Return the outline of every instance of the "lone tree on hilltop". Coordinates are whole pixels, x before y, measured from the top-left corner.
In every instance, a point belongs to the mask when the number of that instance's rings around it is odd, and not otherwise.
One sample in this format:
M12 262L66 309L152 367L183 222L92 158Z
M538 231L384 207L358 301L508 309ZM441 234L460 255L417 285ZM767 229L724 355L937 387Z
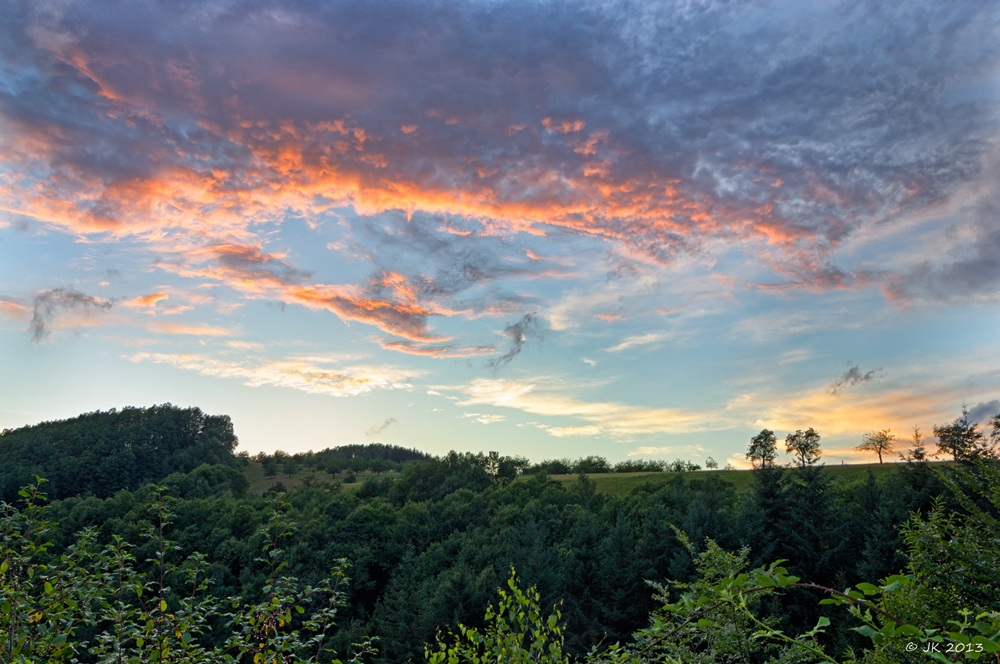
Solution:
M820 436L811 426L805 431L799 430L786 436L785 442L786 446L786 452L795 455L796 461L800 468L804 468L815 463L820 458L822 451L819 444Z
M863 435L863 442L854 449L861 451L873 452L877 454L879 459L879 464L883 463L882 454L885 452L891 452L893 448L895 437L888 428L884 430L874 430Z
M774 466L776 455L776 438L774 432L767 429L764 429L756 436L751 439L748 451L746 458L750 460L754 469L761 468L769 468Z

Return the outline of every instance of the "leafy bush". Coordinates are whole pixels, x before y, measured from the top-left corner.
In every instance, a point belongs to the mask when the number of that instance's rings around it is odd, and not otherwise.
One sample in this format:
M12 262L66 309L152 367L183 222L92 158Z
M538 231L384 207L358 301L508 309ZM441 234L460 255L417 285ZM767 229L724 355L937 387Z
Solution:
M506 664L568 664L570 660L563 651L564 639L559 621L561 616L557 608L543 620L539 604L539 594L535 586L524 592L518 585L516 574L513 568L507 583L509 591L499 588L500 601L497 607L490 606L485 615L488 627L482 631L459 624L458 634L450 633L446 639L439 633L436 645L426 647L425 658L431 664L444 664L502 662Z
M664 463L656 461L639 459L637 460L629 459L615 464L614 468L614 472L619 473L642 472L660 472L664 470Z
M70 662L82 657L101 663L175 662L180 663L273 663L330 661L327 645L337 612L344 604L346 561L335 561L330 576L314 587L300 586L294 578L283 576L282 542L294 528L284 515L289 506L276 495L269 523L260 531L266 535L263 556L257 559L268 575L264 599L250 604L239 597L219 598L212 595L205 575L206 557L197 553L178 563L169 559L175 545L165 537L171 521L170 500L155 486L147 536L156 543L155 557L140 565L123 539L117 535L107 547L96 546L94 530L85 530L61 556L52 556L44 536L54 525L45 521L40 479L34 486L20 489L24 509L0 502L0 662ZM359 645L353 661L374 650L370 640Z

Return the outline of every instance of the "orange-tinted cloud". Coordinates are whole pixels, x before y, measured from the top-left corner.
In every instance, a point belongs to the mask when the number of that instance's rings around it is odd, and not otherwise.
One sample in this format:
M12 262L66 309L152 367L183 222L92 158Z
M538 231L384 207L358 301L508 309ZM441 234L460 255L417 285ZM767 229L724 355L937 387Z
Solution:
M26 303L10 298L0 297L0 315L16 321L28 321L31 317L32 307Z
M132 142L151 157L103 174L94 160L64 158L70 129L57 120L14 119L19 139L13 142L20 158L37 160L56 170L49 179L14 178L4 189L11 206L81 233L145 234L173 226L214 233L244 229L248 221L278 216L289 209L312 215L335 205L350 204L365 215L395 208L490 219L485 231L545 233L542 223L633 245L654 260L662 260L711 236L752 233L780 245L794 244L810 231L789 227L769 203L723 200L663 171L637 152L636 146L602 128L590 136L582 148L578 141L557 150L543 132L518 132L517 150L456 151L449 126L459 126L471 144L500 145L511 139L498 133L496 121L477 115L442 120L434 115L398 134L396 126L363 126L357 115L337 113L333 105L321 121L254 112L255 100L246 109L217 106L185 142L172 141L166 112L181 107L193 113L205 105L190 106L191 90L208 76L195 72L195 62L155 64L141 58L142 46L133 44L135 60L92 40L80 40L70 48L47 53L72 70L79 81L96 86L100 101L85 109L97 125L124 120L146 129L138 137L124 136L109 126L102 140ZM568 136L581 132L587 123L581 118L556 119L542 115L534 121L537 129ZM148 77L149 88L135 80L113 82L122 66ZM154 80L172 81L173 95L151 87ZM287 70L282 77L264 76L264 80L289 80ZM238 106L242 92L232 90Z
M665 408L644 408L617 402L583 401L563 394L563 389L556 389L541 382L527 382L498 379L477 379L457 389L465 395L465 399L458 402L461 406L482 405L514 409L533 414L582 420L585 424L565 426L537 425L550 435L560 437L605 435L615 439L628 440L638 435L688 433L732 426L722 422L717 414Z
M112 13L85 0L62 12L44 8L11 16L7 35L13 86L0 112L0 206L83 236L133 237L160 250L184 253L178 269L235 285L247 296L274 296L323 308L411 340L436 341L426 317L467 311L428 294L406 293L413 281L384 282L385 299L345 286L312 284L282 256L262 251L257 225L297 216L314 221L346 205L365 216L390 210L475 219L479 226L473 237L576 234L619 246L636 261L667 264L679 256L736 246L780 277L782 283L752 282L771 289L853 289L888 277L838 265L833 256L843 239L908 209L947 198L955 182L966 181L990 127L984 114L948 95L950 82L984 75L957 53L921 61L941 43L983 44L975 11L941 29L898 34L896 58L871 58L855 25L814 25L829 50L817 55L799 35L799 20L780 12L767 20L769 37L781 44L768 68L759 68L759 40L707 5L683 10L660 5L658 20L680 31L671 39L637 39L646 12L603 4L550 15L540 7L502 7L488 15L479 5L411 5L404 9L349 3L322 10L310 2L279 8L236 3L218 15L179 5L130 5ZM943 283L960 283L989 267L988 253L945 273ZM911 60L925 62L918 78L897 64ZM697 32L699 57L682 56ZM469 49L467 27L475 25L478 48ZM471 233L443 222L441 235ZM906 298L902 284L889 285L888 294ZM872 16L878 30L903 30ZM383 274L410 274L379 263Z
M384 348L410 354L437 357L471 357L485 355L495 352L495 346L462 346L455 344L438 344L420 343L407 339L382 339L379 344Z
M156 332L164 334L202 336L209 337L232 336L233 332L223 327L213 326L205 324L195 325L188 325L159 322L151 322L146 324L147 329Z
M138 297L124 302L121 305L132 308L148 308L155 307L156 303L169 297L167 293L160 292Z

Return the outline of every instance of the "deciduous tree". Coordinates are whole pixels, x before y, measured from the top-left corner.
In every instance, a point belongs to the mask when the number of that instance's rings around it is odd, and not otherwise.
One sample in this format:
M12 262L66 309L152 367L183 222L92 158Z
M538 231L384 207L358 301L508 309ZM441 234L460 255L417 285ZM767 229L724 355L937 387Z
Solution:
M759 434L751 439L748 451L746 458L750 460L754 468L766 468L773 467L776 456L776 438L774 432L764 428Z
M786 452L795 455L797 465L801 468L812 465L820 458L822 451L819 444L820 436L811 426L805 431L799 430L786 436Z
M883 461L882 456L883 452L891 452L895 441L895 437L891 432L889 428L884 430L874 430L863 435L863 442L854 449L861 451L873 452L877 454L879 459L880 465Z

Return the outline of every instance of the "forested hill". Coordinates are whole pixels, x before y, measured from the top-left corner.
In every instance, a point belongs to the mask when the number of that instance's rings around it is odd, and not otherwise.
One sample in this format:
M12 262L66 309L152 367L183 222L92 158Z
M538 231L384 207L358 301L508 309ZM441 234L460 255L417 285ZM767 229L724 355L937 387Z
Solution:
M32 483L35 475L47 478L46 490L51 498L62 498L91 492L99 497L106 497L123 488L133 490L148 482L156 482L173 473L188 473L203 464L238 465L233 453L238 442L230 418L225 415L207 415L198 408L180 408L167 403L149 408L129 407L89 413L70 419L5 430L0 435L0 500L14 502L20 487Z
M398 463L402 463L414 461L427 461L431 459L431 455L416 449L405 448L400 446L376 443L368 444L350 444L326 449L316 454L318 465L324 465L331 461L358 458L369 460L381 459Z

